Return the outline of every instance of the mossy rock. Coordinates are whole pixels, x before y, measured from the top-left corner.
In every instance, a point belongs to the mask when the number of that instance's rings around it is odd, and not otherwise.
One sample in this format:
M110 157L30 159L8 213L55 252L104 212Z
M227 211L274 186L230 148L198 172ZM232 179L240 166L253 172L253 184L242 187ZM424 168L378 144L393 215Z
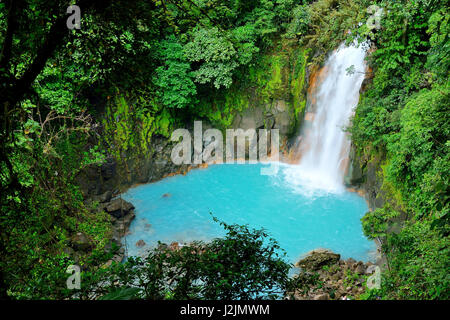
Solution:
M336 264L340 259L340 254L333 253L332 251L325 249L315 249L307 254L306 256L296 263L296 266L309 271L315 271L320 270L324 266Z

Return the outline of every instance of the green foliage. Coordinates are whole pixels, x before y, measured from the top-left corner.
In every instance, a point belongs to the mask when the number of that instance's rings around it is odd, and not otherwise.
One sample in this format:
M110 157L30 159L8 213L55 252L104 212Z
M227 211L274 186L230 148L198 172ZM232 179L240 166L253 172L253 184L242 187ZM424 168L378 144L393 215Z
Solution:
M389 230L388 229L391 225L393 218L397 218L398 214L399 213L393 210L388 207L380 208L373 211L366 213L362 219L362 223L364 234L370 239L378 239L385 238L387 235Z
M185 53L187 58L192 62L201 63L199 68L193 71L197 82L203 84L212 82L218 90L221 86L226 88L230 87L232 80L232 76L233 72L239 65L236 60L236 51L231 41L221 34L217 28L206 29L204 28L195 28L192 33L193 40L185 45Z
M208 243L196 242L173 251L163 244L151 251L146 258L130 258L125 264L114 264L108 269L103 269L95 273L82 273L82 290L76 294L82 297L94 292L103 300L110 299L209 299L268 299L281 298L284 293L301 283L301 278L293 282L288 276L288 272L291 266L284 261L285 254L274 239L268 238L268 234L263 230L256 230L250 229L246 226L230 225L220 222L226 231L225 237L216 239Z
M450 277L448 273L449 267L449 241L448 237L444 237L430 226L430 221L417 221L419 222L408 223L399 234L390 234L387 240L386 247L391 249L386 251L387 256L389 263L389 268L383 276L382 289L387 298L394 299L439 299L448 300L450 296Z
M116 158L120 162L124 161L127 156L131 156L135 153L144 154L149 148L152 136L155 134L160 134L168 137L174 120L167 109L160 110L160 106L151 100L148 104L143 95L138 99L122 96L118 96L110 100L103 122L105 133L107 133L104 138L109 150Z
M157 68L154 82L156 86L158 86L157 94L160 98L162 103L167 107L172 108L184 108L193 102L193 98L196 94L196 88L192 78L193 78L189 63L184 55L183 46L176 41L175 37L171 36L168 40L162 41L160 50L161 60L164 61L164 65Z
M111 291L111 292L100 297L99 300L132 300L137 297L138 293L141 292L139 288L128 287L124 287L122 288L118 288Z
M308 32L310 22L310 18L309 7L305 5L297 5L293 10L292 16L293 14L292 20L289 24L286 31L285 38L291 38L300 37Z
M450 132L449 113L448 58L448 9L443 1L383 1L379 3L387 12L381 22L382 28L372 35L376 48L369 60L374 69L372 82L362 97L355 114L350 131L358 152L367 159L381 158L383 165L382 175L385 197L392 207L402 211L403 227L398 229L395 224L400 218L392 219L396 212L388 206L367 214L362 220L365 234L372 238L380 237L383 243L382 249L387 259L387 268L383 276L382 290L377 292L384 299L448 299L449 280L448 276L449 246L449 183L448 176L450 160L449 151Z
M2 202L1 209L0 227L3 231L2 236L8 240L5 244L5 252L2 256L1 267L5 272L9 295L19 299L53 298L60 297L67 289L64 282L66 269L69 264L73 264L72 256L67 255L66 250L70 245L70 236L77 232L84 232L92 243L94 250L80 254L81 261L102 251L110 236L111 225L107 213L92 214L83 202L83 198L77 186L75 186L74 178L84 164L93 163L92 155L98 156L95 151L83 151L86 140L72 134L53 142L52 153L44 154L41 140L36 139L29 151L20 149L12 155L13 169L26 193L16 192L8 198L8 202ZM5 183L6 179L2 176L1 183Z
M343 41L371 39L375 49L370 56L373 79L362 96L350 129L358 153L368 159L383 158L383 189L396 211L386 206L363 217L363 229L369 237L383 238L383 249L390 263L381 290L368 296L381 295L386 298L448 299L448 240L449 104L448 71L449 67L448 8L446 1L415 0L376 1L385 11L380 30L367 30L369 0L321 0L315 1L271 0L233 1L208 0L188 1L168 0L162 1L118 0L102 6L98 0L84 1L82 29L68 32L65 26L67 1L8 0L0 3L0 110L1 254L0 299L7 293L16 298L181 298L249 298L277 294L287 289L286 264L270 250L278 246L270 240L268 247L263 245L264 232L228 225L229 237L189 248L194 251L201 247L203 254L195 254L186 248L176 252L154 251L152 260L131 260L128 264L96 269L107 257L104 247L110 236L110 223L105 213L95 213L85 203L74 179L86 167L101 164L106 156L114 155L121 170L129 174L128 162L148 153L154 135L168 136L175 125L197 118L206 118L221 128L230 127L236 114L251 106L271 107L274 100L284 99L300 122L305 106L305 80L307 63L319 63ZM92 249L76 258L85 268L83 281L92 285L75 297L65 287L65 269L75 258L66 252L74 232L84 232L92 243ZM402 229L392 233L394 216L401 209L409 219ZM167 262L187 272L185 278L165 267ZM178 280L168 290L161 274ZM314 277L298 276L300 286L314 282ZM95 287L102 278L111 280L109 288ZM112 290L112 285L117 279L121 289ZM244 273L237 262L244 263Z
M305 85L308 56L309 50L295 50L294 52L298 59L295 61L293 73L291 77L291 86L292 103L297 123L301 121L303 117L305 111L306 103L306 90Z
M387 146L388 156L391 160L387 170L387 179L392 182L397 189L401 191L405 199L415 211L417 216L427 215L439 212L439 216L448 216L449 206L448 195L449 179L447 174L449 167L450 155L448 145L450 138L450 120L448 116L450 109L450 91L448 86L436 86L432 90L424 89L413 95L408 99L404 108L401 112L400 124L401 128L399 132L391 135Z
M173 127L178 119L172 115L169 108L162 107L155 99L147 100L147 94L142 94L136 98L119 94L112 99L109 100L105 114L102 122L104 134L100 142L111 156L113 156L119 165L118 170L118 175L127 182L131 182L131 171L134 168L129 165L146 158L152 150L151 146L152 138L157 135L169 137Z
M312 49L315 57L312 62L319 63L323 62L326 54L335 49L345 40L349 41L353 40L353 35L347 31L356 30L359 24L366 23L367 13L365 9L368 5L368 1L360 0L319 0L314 2L302 11L299 12L304 20L308 21L308 28L302 25L298 26L308 31L300 38L300 42L308 48Z
M449 18L450 16L448 6L434 12L430 17L428 21L428 26L427 33L430 34L430 52L427 57L426 68L430 70L435 78L436 81L441 81L447 77L450 66L450 48L449 35L450 31Z
M297 124L302 119L306 104L306 92L305 83L308 54L308 50L303 50L290 41L282 41L282 45L287 48L282 52L268 52L263 55L238 78L230 88L217 93L211 92L206 96L201 96L199 103L193 112L202 117L206 117L212 124L221 128L229 128L232 124L235 116L249 107L256 107L263 108L269 113L274 100L282 99L286 101Z

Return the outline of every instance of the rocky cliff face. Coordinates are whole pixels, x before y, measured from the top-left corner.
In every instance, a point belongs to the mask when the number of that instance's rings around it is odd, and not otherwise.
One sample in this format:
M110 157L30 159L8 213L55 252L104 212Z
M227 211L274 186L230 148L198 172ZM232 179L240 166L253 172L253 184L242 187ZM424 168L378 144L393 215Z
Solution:
M296 267L300 268L299 273L293 277L298 278L305 284L302 290L297 289L296 291L290 294L294 300L349 300L358 299L365 292L369 277L374 277L377 269L375 265L370 262L355 261L354 259L350 258L346 260L341 259L340 255L325 249L317 249L310 252L303 258L297 262Z
M93 165L88 168L77 177L78 183L85 197L90 198L101 195L109 191L115 196L134 184L147 183L159 180L170 174L182 173L189 171L189 165L177 165L173 164L170 158L173 144L168 138L161 136L153 136L151 148L146 154L137 155L126 160L126 166L110 155L101 166L97 166Z
M355 188L363 193L369 205L370 210L383 207L387 199L387 195L383 188L383 174L382 169L383 159L379 156L368 157L368 156L358 154L358 152L354 144L352 144L350 149L349 158L349 163L347 173L344 179L345 184L349 187ZM366 70L365 78L362 83L360 90L360 96L364 94L364 93L371 84L373 80L374 75L371 67L369 65ZM373 45L368 52L370 54L375 51L375 47Z
M307 73L307 52L293 44L282 44L281 49L265 54L258 65L250 68L247 83L236 83L227 91L213 94L201 100L198 107L199 119L203 121L203 130L213 127L222 130L232 128L253 129L280 129L280 144L284 144L297 131L302 119L306 103ZM108 191L115 195L124 191L133 184L146 183L159 180L168 175L186 172L192 168L188 165L174 165L170 158L174 143L170 141L170 130L166 130L166 135L151 132L143 139L144 134L135 131L145 131L149 126L145 125L146 118L138 121L143 122L138 128L133 120L133 106L128 104L123 98L119 98L116 104L109 107L102 121L105 128L105 133L119 136L107 139L109 146L109 156L101 166L90 166L76 178L86 198L96 197ZM184 127L193 133L193 123L189 122ZM121 127L117 126L116 121L121 121Z
M122 261L126 250L121 246L121 238L128 232L128 228L135 216L132 205L120 199L111 199L135 184L154 182L172 174L184 174L193 168L189 165L175 165L171 160L172 149L175 143L170 141L170 130L166 127L166 132L158 133L153 132L153 124L150 116L138 117L134 115L134 105L121 97L103 109L101 119L105 135L113 135L104 140L108 148L108 157L101 166L91 165L77 176L77 181L85 198L87 203L98 203L96 210L106 211L111 217L112 231L111 244L106 250L114 247L119 248L109 263ZM297 131L302 119L306 103L307 71L307 54L299 48L288 47L279 52L273 52L265 56L259 65L251 68L249 84L236 84L224 93L209 97L199 104L199 120L202 120L203 131L209 128L221 129L225 135L224 129L279 129L281 145L286 145L287 139ZM193 121L182 126L190 131L193 137ZM70 254L77 257L77 246Z
M350 162L348 172L345 178L345 182L347 186L356 188L361 190L369 204L369 208L373 210L377 208L381 208L387 200L387 194L382 189L383 184L382 163L382 159L376 157L369 159L363 157L357 154L355 147L352 145L349 157Z

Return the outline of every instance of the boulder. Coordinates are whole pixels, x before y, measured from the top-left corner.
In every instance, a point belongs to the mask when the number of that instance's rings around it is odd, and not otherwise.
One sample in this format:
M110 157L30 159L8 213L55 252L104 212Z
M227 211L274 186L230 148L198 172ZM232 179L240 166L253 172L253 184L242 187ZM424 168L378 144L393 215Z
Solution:
M133 212L129 214L122 218L123 223L126 228L130 228L129 227L132 221L135 217L135 215Z
M135 245L137 246L135 247L139 247L139 248L144 246L146 245L145 241L141 239L142 240L137 241Z
M85 234L81 232L77 232L76 234L72 236L70 241L71 243L72 248L75 250L85 251L90 249L91 248L91 244L88 238Z
M354 259L350 258L345 261L346 268L352 270L353 265L357 262Z
M116 164L113 158L107 158L105 162L101 165L101 174L104 180L108 180L112 178L115 175L116 171Z
M261 127L264 126L264 119L263 110L259 108L246 108L239 117L236 117L235 122L234 120L233 126L235 129L240 128L244 130L251 129L256 129Z
M366 269L363 264L358 264L354 271L358 274L363 275L361 274L365 274Z
M332 280L337 282L340 278L339 275L340 274L335 274L331 276L331 278Z
M122 218L116 220L113 224L115 230L119 235L120 237L125 235L128 233L131 222L135 217L135 215L132 211L132 213L128 214Z
M99 208L103 208L102 209L107 205L106 203L110 201L111 201L112 196L112 192L111 191L107 191L100 195L95 195L91 197L90 201L95 201L99 203Z
M323 266L335 264L340 260L340 255L332 252L332 251L325 249L316 249L307 254L304 258L297 262L296 266L302 268L306 270L310 270L314 271L316 270L320 270Z
M165 243L159 243L158 245L158 249L161 250L165 250L169 249L169 246Z
M285 100L274 100L272 105L271 112L274 116L275 124L274 122L273 128L278 129L281 135L288 135L291 131L295 122L290 109Z
M286 101L282 100L276 100L273 102L273 106L274 112L279 113L284 113L289 111L289 109L286 103Z
M105 207L105 211L116 218L120 218L126 216L130 211L134 209L134 206L130 203L122 199L116 199L109 202L109 204Z
M112 196L112 192L110 191L106 191L106 192L99 196L98 198L100 203L103 203L111 201Z
M279 133L282 135L288 135L290 132L292 128L292 121L291 116L290 114L286 112L287 113L280 113L275 116L275 120L274 129L279 129Z
M69 256L70 257L71 257L75 254L75 250L73 248L69 247L65 247L64 249L63 247L63 252Z
M171 250L177 250L179 246L178 242L172 242L169 247Z

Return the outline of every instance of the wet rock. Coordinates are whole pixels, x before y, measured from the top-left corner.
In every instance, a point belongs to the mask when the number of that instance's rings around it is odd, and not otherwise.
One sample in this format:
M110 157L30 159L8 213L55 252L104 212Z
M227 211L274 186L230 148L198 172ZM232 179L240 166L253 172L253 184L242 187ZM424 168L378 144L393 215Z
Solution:
M114 229L114 230L120 237L125 235L128 234L129 230L129 226L130 226L132 221L135 217L135 214L132 212L124 217L116 220L113 225Z
M141 240L137 241L135 245L137 246L135 247L142 247L146 245L145 240L144 242L141 238Z
M356 150L355 148L351 148L349 156L350 163L347 174L346 175L344 179L346 185L349 186L360 186L364 181L364 177L361 158L356 155Z
M107 191L100 195L94 195L87 199L85 202L87 204L94 202L98 202L99 205L98 206L99 209L103 210L104 208L107 204L106 203L110 201L112 197L112 193L111 191Z
M101 174L104 180L108 180L110 179L115 175L116 171L116 164L114 160L115 159L109 158L101 165Z
M160 250L166 250L170 247L165 243L159 243L158 248Z
M355 269L354 271L358 274L362 275L363 273L364 275L366 270L363 264L358 264Z
M70 256L70 257L74 255L75 251L73 248L69 247L65 247L64 249L63 247L63 252L69 256Z
M116 218L120 218L126 216L130 211L134 209L134 206L130 203L122 199L116 199L112 201L105 207L105 211Z
M275 122L274 127L275 129L279 129L281 131L279 131L281 135L288 135L290 132L292 128L293 120L291 113L288 108L286 102L283 100L275 100L272 107L272 111L274 114Z
M106 191L106 192L99 196L99 202L102 203L108 202L111 201L112 196L112 192L110 191Z
M307 256L296 263L296 266L302 268L306 270L320 270L324 266L328 265L335 264L339 261L340 255L332 252L332 251L325 249L316 249L307 254Z
M235 117L235 121L233 123L233 127L236 128L240 128L244 130L251 129L255 129L264 126L264 120L263 109L261 108L246 108L242 113L242 114Z
M273 107L272 109L276 111L278 113L282 113L288 111L288 107L287 106L286 101L282 100L275 100L273 103Z
M345 268L348 269L353 270L353 265L357 262L354 259L350 258L346 260L345 263Z
M71 245L74 250L85 251L89 250L91 248L91 244L88 238L84 233L78 232L76 234L72 236L70 241L71 243Z
M130 226L132 221L135 217L136 216L132 211L131 213L122 218L123 223L126 228L130 228L128 227Z

